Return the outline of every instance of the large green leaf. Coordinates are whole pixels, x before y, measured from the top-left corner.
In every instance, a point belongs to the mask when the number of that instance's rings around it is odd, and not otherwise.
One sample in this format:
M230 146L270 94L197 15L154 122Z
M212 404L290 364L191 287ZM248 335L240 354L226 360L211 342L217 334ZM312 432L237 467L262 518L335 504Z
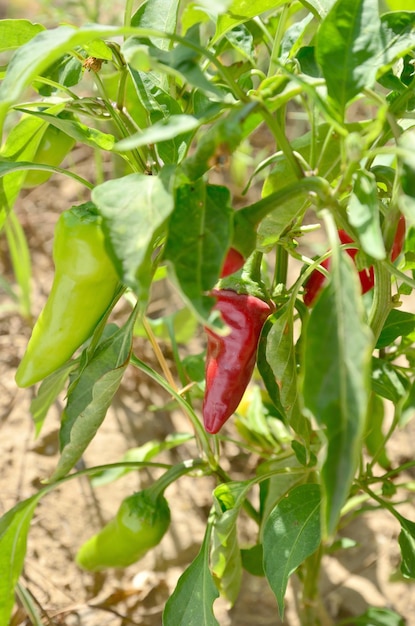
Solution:
M177 19L179 4L179 0L145 0L141 5L131 19L131 25L135 27L154 29L168 33L173 33L176 31ZM171 46L169 40L155 37L151 38L153 44L163 49L167 49Z
M413 48L415 44L415 35L414 31L415 17L415 5L412 9L408 6L401 11L393 12L384 14L381 19L382 32L384 44L384 49L381 54L382 66L385 69L392 64L394 60L410 52ZM404 3L409 4L410 0Z
M303 344L302 392L305 407L318 423L327 439L326 453L322 469L323 503L323 525L325 534L332 535L335 531L342 507L348 495L360 454L367 410L370 370L370 360L373 338L364 320L365 315L356 270L347 254L341 253L336 245L333 249L331 269L331 279L316 302L305 330Z
M81 371L80 375L71 385L68 392L68 399L62 418L60 434L61 454L57 467L49 481L52 482L66 475L78 461L93 438L104 419L108 409L119 386L128 363L131 352L134 317L132 315L126 325L116 331L99 345L91 359Z
M32 517L38 502L42 494L37 494L19 503L4 514L0 519L0 623L5 625L9 623L14 603L14 590L18 579L22 570L26 551L27 537Z
M313 554L319 546L321 540L320 525L320 487L314 483L296 487L290 491L288 495L277 504L270 514L265 524L263 540L264 558L264 568L267 579L277 599L280 614L282 619L284 611L284 599L289 577L307 557Z
M317 34L317 42L316 57L326 81L329 96L338 104L342 114L347 103L365 87L371 87L375 80L378 68L381 64L380 54L383 49L383 45L380 21L378 9L378 0L338 0L327 15L321 25Z
M203 320L208 316L212 305L212 299L204 294L212 288L218 279L225 256L231 240L232 228L231 220L233 211L230 206L230 194L228 189L222 186L206 185L201 179L193 184L181 185L176 192L175 207L169 223L169 231L165 251L165 257L172 265L175 278L187 300L191 303Z
M169 191L166 187L161 176L148 176L136 173L117 179L108 180L95 188L92 193L92 198L103 217L103 226L106 232L112 254L123 282L137 292L142 302L147 299L152 274L151 257L154 248L163 232L163 228L173 208L173 198Z
M2 19L0 22L0 52L1 52L18 48L32 39L35 35L44 30L44 26L40 24L34 23L24 19Z
M219 594L212 577L209 567L210 532L207 532L200 551L196 558L180 577L176 588L166 604L163 616L163 626L220 626L213 613L213 603Z

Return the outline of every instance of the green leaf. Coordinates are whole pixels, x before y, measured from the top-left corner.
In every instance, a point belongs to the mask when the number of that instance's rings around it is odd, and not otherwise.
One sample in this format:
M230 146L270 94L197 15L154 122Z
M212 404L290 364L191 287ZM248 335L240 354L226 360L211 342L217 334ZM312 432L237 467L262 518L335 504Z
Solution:
M377 70L381 64L380 55L383 49L381 28L378 10L378 0L338 0L334 5L320 26L317 35L316 57L326 81L328 94L338 104L342 114L347 103L365 87L371 87L375 81Z
M207 130L201 136L194 153L183 161L182 167L185 174L190 180L197 180L219 160L222 158L226 158L234 152L244 137L252 131L260 121L259 115L253 113L253 109L257 106L255 102L251 102L245 105L233 107L232 111L225 117L221 118L216 122Z
M160 123L164 120L168 120L170 116L178 116L182 115L182 110L179 102L168 93L168 84L167 77L162 74L149 71L147 72L134 70L130 64L128 67L135 90L139 99L149 118L147 123L150 127L155 124ZM157 147L158 154L165 164L180 162L186 151L188 134L173 139L160 142ZM131 37L124 46L126 56L128 43L132 48L130 51L133 55L138 43Z
M43 31L39 33L24 45L18 48L10 61L5 78L0 87L0 126L2 126L3 120L10 105L17 100L24 89L35 78L46 70L66 52L76 47L102 37L108 37L116 35L119 29L94 25L90 25L80 29L75 29L69 26L61 26L57 28Z
M131 354L134 319L131 315L128 322L100 344L90 360L69 388L67 404L63 413L60 434L61 454L57 467L49 481L53 482L66 475L75 465L95 435L106 415L107 411L120 384Z
M291 302L289 302L280 309L269 321L273 324L268 333L267 345L265 352L266 360L269 364L275 377L276 383L279 389L280 401L285 414L294 430L307 439L309 434L309 425L302 415L299 407L296 354L294 342L294 316Z
M335 4L336 0L301 0L301 3L307 8L318 16L324 18L327 14L333 5Z
M403 618L394 611L386 608L371 607L362 615L353 617L353 624L347 620L346 624L350 624L350 626L405 626L406 623Z
M397 309L392 309L388 315L376 345L376 349L381 349L391 345L397 338L405 336L415 331L415 314Z
M414 45L414 34L413 29L415 21L415 14L409 7L404 7L402 11L384 14L381 18L381 27L384 44L384 49L382 52L382 72L391 67L393 63L398 58L410 53ZM415 4L412 10L415 11ZM404 4L409 4L410 0Z
M292 141L291 145L293 149L300 154L309 165L311 170L316 170L329 181L338 175L340 159L340 144L339 137L328 124L321 124L312 132L308 132ZM275 211L270 212L260 224L258 230L258 246L265 250L279 241L281 236L306 208L308 203L306 197L293 195L285 201L277 204ZM272 168L264 183L262 194L264 197L281 190L288 185L296 183L296 176L289 162L283 153L278 153L272 160Z
M303 400L306 409L322 428L327 440L327 448L321 474L323 491L323 526L325 535L332 535L335 531L340 512L348 495L360 455L368 402L370 367L370 357L372 349L372 336L366 324L359 284L354 267L349 257L335 246L333 249L331 279L323 290L312 311L304 334L302 384Z
M18 48L26 43L41 31L45 30L44 26L40 24L34 23L24 19L2 19L0 22L0 52Z
M401 525L401 531L398 539L402 558L401 567L401 571L404 577L415 579L415 523L399 515L398 518Z
M179 4L179 0L145 0L131 18L131 26L158 30L162 32L173 33L176 31ZM153 44L163 49L169 49L171 43L166 39L152 37L151 40Z
M372 362L372 388L375 393L384 398L391 401L396 405L402 398L406 396L408 384L407 380L394 365L384 360L373 357Z
M414 147L415 137L415 132L413 129L409 129L400 136L399 141L399 145L400 149L399 153L400 161L400 181L404 194L404 198L408 198L409 201L412 200L409 204L409 208L407 209L408 219L412 221L413 207L412 203L415 196L415 151ZM400 205L405 215L406 205L399 197Z
M139 133L134 134L116 143L115 150L120 152L150 144L156 144L168 140L177 138L185 134L198 128L202 122L192 115L186 115L173 115L157 122L148 128Z
M16 106L16 109L40 119L57 128L58 128L71 137L80 142L91 147L109 151L113 149L115 143L115 139L113 135L91 128L76 120L60 117L39 111L21 109Z
M223 100L224 96L224 92L216 86L208 78L199 65L200 54L196 48L200 46L199 25L196 25L187 31L185 38L189 43L180 43L170 50L163 50L151 46L147 49L151 57L151 63L156 62L158 68L167 74L172 75L203 92L217 99Z
M406 425L415 415L415 382L412 383L407 391L407 395L401 407L401 413L399 422L402 427Z
M165 258L171 263L175 278L179 285L184 296L202 319L208 318L212 305L212 298L204 294L212 288L218 279L223 262L231 241L231 220L233 211L230 206L230 191L224 186L206 185L201 179L193 184L182 185L176 190L175 207L169 223L169 232L165 249Z
M92 191L92 197L100 212L103 217L103 227L107 236L111 252L123 282L137 292L140 300L144 302L147 298L152 275L151 258L154 249L163 231L166 221L173 209L173 200L172 196L166 187L161 176L147 176L143 174L136 173L121 178L109 180L98 186Z
M297 484L304 481L305 469L299 465L297 458L293 455L286 458L271 459L260 464L257 468L256 472L258 476L262 476L271 473L275 474L267 480L262 480L260 484L260 510L262 521L262 529L271 512L279 501Z
M220 626L213 613L213 604L219 594L213 580L209 567L209 549L210 527L208 527L205 538L200 551L196 558L181 576L175 589L166 604L163 615L163 626Z
M243 568L253 576L264 577L265 573L263 567L263 544L256 544L250 548L241 549L241 554L242 564Z
M36 494L26 500L20 502L15 506L4 514L0 519L0 624L9 624L9 622L14 604L14 590L18 579L22 570L26 551L27 538L31 520L37 504L42 494Z
M268 319L263 328L258 345L257 356L257 366L263 382L271 400L281 417L281 419L286 419L285 412L281 403L280 391L272 368L266 357L266 349L268 342L268 338L269 332L274 325Z
M14 211L12 211L8 214L8 218L5 223L5 231L7 239L9 251L13 266L14 273L19 289L20 313L28 320L31 315L31 264L30 253L26 237L23 229Z
M12 129L9 134L6 141L2 146L0 155L2 162L0 162L1 171L0 190L0 227L4 224L5 217L12 209L23 184L27 171L23 170L14 172L15 162L26 161L31 161L34 157L47 126L43 120L30 117L23 117Z
M193 435L186 433L174 433L168 435L164 441L151 440L139 447L129 449L123 456L120 461L128 463L133 462L142 462L149 461L163 451L172 449L193 439ZM128 467L122 468L118 467L116 468L110 468L101 472L94 474L91 480L91 484L96 487L108 484L118 479L131 471L137 471Z
M386 3L392 11L415 11L415 0L386 0Z
M68 378L69 373L75 367L72 361L60 368L44 379L40 385L36 397L31 401L30 410L35 426L35 434L38 438L45 419L50 408L55 401L58 395L62 390Z
M222 596L233 605L239 593L242 577L242 566L237 533L237 518L250 484L241 482L219 484L213 492L214 504L211 561L211 570L217 586Z
M387 455L385 448L385 436L382 430L382 427L384 419L384 408L383 403L380 397L373 393L370 398L365 435L365 443L368 451L372 457L376 456L377 463L383 468L387 470L391 468L391 463Z
M360 169L356 174L353 190L350 199L348 207L348 213L350 224L355 227L364 252L377 260L381 260L386 257L386 253L380 224L377 186L374 174Z
M147 322L151 327L153 332L156 337L164 341L171 341L171 331L173 331L174 337L177 344L186 344L194 335L196 331L198 323L197 317L193 313L190 308L184 307L171 314L154 319L147 318ZM138 318L134 331L135 336L147 337L147 332Z
M60 90L60 85L67 87L72 87L80 82L83 76L83 71L82 60L70 54L65 54L54 63L43 73L41 78L37 80L34 86L39 93L45 97L50 96ZM41 79L45 77L56 84L48 84ZM99 55L93 55L100 59Z
M284 611L284 599L289 577L307 557L311 556L317 549L321 541L320 532L320 487L315 484L306 484L292 489L286 498L282 499L272 511L265 524L263 540L264 556L264 568L266 576L271 588L277 599L280 615L282 620Z
M225 13L218 16L217 23L216 32L212 43L214 43L229 30L240 24L269 10L277 8L287 3L287 0L255 0L255 3L250 0L232 0Z

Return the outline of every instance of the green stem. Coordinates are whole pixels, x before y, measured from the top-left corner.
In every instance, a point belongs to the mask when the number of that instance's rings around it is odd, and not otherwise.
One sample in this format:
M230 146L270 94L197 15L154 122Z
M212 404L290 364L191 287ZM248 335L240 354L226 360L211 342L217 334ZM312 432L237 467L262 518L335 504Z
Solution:
M287 18L289 14L289 4L284 4L284 5L279 18L278 25L275 37L274 36L272 51L270 57L270 62L268 72L268 76L273 76L276 72L279 63L275 63L274 59L278 59L279 50L283 36L286 30L286 24Z
M130 27L131 23L131 18L133 10L134 2L134 0L126 0L124 14L124 26L126 27Z
M265 104L262 104L260 111L261 114L274 136L278 149L282 150L296 177L301 180L304 176L304 172L296 156L295 155L290 143L277 120L269 111Z
M133 354L131 358L132 365L136 367L155 381L171 395L178 403L185 412L192 424L195 431L196 438L212 470L216 471L218 465L215 457L210 447L209 436L204 429L201 423L193 409L183 397L172 388L166 380L155 371Z
M374 337L374 344L376 344L387 317L392 308L393 308L391 294L390 276L386 267L380 262L374 262L375 286L374 296L371 309L369 313L369 317L368 321Z
M332 626L333 622L326 611L321 601L319 590L319 574L321 567L321 562L324 551L321 543L319 547L314 554L307 558L304 564L305 576L303 581L302 610L301 623L305 626Z
M169 485L185 474L196 469L208 469L206 462L200 459L191 459L182 462L182 463L175 465L170 468L146 490L151 493L151 495L156 500L162 495Z
M303 194L308 194L324 206L328 206L332 204L333 200L331 196L331 188L329 184L325 179L318 177L306 177L275 192L258 201L235 212L234 217L234 240L243 242L247 240L247 231L257 228L260 222L271 212L288 200L292 200ZM247 258L255 248L256 237L251 237L245 249L241 251Z
M283 246L276 244L276 257L275 264L274 279L273 286L275 287L280 284L286 285L287 280L288 264L288 252Z

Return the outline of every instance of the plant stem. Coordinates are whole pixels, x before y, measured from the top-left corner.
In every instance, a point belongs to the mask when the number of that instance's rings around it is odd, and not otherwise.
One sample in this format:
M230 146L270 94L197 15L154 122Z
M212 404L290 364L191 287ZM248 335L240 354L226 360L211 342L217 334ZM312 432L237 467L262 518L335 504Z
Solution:
M302 626L333 626L333 622L322 603L319 592L319 575L323 553L324 553L322 544L321 544L314 554L307 558L304 564L305 576L303 580L303 587L301 621Z
M392 303L389 272L382 263L376 262L374 263L375 281L375 289L373 301L371 309L369 313L369 325L372 331L375 345L388 315L392 308Z

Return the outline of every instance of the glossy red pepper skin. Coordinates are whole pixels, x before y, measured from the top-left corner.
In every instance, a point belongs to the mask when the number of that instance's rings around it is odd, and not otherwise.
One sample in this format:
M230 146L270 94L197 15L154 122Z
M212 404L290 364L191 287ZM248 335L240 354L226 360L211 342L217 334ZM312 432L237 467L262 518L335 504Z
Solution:
M230 333L225 336L217 335L211 328L206 328L207 338L207 352L205 378L206 384L203 408L203 420L206 431L213 434L217 433L236 409L251 378L256 361L257 347L260 335L265 321L274 310L273 306L252 295L239 294L231 290L217 290L212 293L217 299L214 309L220 312L224 321L230 329Z
M406 228L406 223L405 219L403 215L401 215L398 221L397 229L395 235L393 243L391 250L391 254L390 256L392 263L396 260L402 251L405 238Z
M222 269L220 277L222 278L226 277L234 273L243 267L245 260L241 253L234 248L231 247L228 251Z
M306 306L311 306L322 288L325 281L325 277L317 268L310 276L304 288L303 300ZM392 262L396 260L402 250L405 237L405 218L400 216L390 256ZM374 287L374 273L373 266L364 269L359 272L359 277L361 285L362 295ZM340 240L342 244L349 244L353 243L353 239L343 230L338 231ZM359 248L349 248L346 251L354 261ZM320 264L329 271L331 261L329 257Z

